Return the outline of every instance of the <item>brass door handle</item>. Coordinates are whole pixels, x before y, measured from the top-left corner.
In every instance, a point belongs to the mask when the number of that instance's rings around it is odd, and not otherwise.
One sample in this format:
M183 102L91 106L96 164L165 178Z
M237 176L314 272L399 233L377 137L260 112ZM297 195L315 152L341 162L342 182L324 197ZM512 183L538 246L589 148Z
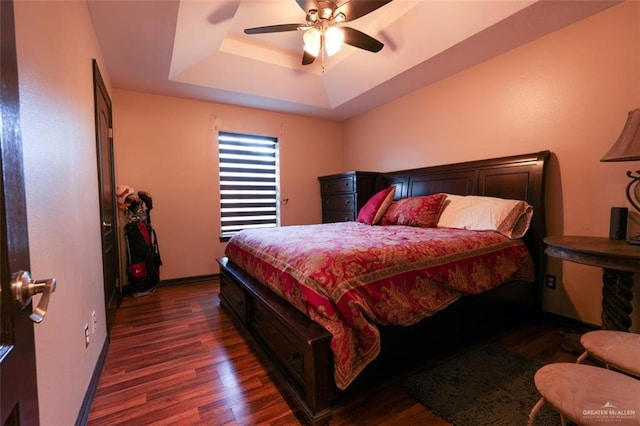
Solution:
M36 323L41 323L46 314L50 296L56 290L56 279L52 278L41 280L32 280L29 271L20 271L17 273L13 274L11 287L15 303L21 308L28 306L31 301L31 297L37 294L42 294L40 301L30 316L31 320Z

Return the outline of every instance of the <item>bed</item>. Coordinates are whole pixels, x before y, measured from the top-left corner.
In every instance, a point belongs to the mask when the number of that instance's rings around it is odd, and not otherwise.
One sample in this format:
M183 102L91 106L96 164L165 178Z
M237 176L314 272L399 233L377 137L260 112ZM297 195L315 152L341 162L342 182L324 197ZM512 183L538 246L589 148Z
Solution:
M388 218L391 207L381 221L382 226L353 222L289 227L242 233L228 243L226 257L220 259L220 300L239 326L272 366L291 403L309 424L327 424L331 417L331 401L353 382L379 354L390 330L401 329L402 341L409 341L407 330L419 329L423 342L430 323L463 305L464 312L457 317L472 317L474 303L485 309L496 299L513 313L535 315L540 308L540 281L544 272L542 239L545 235L544 208L544 171L551 153L544 151L537 153L378 174L378 187L395 198L393 208L418 200L431 209L434 204L445 206L458 198L466 200L479 196L483 200L495 197L528 206L527 232L520 238L502 233L426 226L405 226L406 222L395 223ZM290 246L274 251L279 242L288 242ZM444 323L455 328L455 317ZM329 247L336 248L334 255L327 252ZM443 333L442 324L438 324L438 332Z

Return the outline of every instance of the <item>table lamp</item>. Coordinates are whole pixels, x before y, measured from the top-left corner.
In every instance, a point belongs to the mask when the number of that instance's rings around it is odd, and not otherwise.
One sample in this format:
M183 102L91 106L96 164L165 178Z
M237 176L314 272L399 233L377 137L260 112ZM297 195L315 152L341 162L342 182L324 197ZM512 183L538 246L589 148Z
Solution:
M625 124L620 135L615 143L600 161L605 162L634 161L640 160L640 108L629 111ZM630 204L640 213L640 204L638 198L638 184L640 181L640 170L633 172L627 170L627 176L631 179L626 188L626 196ZM640 244L640 236L629 238L628 242L635 244Z

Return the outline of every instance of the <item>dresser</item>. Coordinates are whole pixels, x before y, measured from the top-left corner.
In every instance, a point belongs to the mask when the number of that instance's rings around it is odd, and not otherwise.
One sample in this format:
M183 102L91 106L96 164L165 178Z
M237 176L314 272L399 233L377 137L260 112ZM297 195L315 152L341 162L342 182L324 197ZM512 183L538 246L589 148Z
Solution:
M376 185L379 173L374 172L351 171L338 174L319 177L321 190L322 208L322 222L325 223L356 220L358 213L360 209L376 191Z

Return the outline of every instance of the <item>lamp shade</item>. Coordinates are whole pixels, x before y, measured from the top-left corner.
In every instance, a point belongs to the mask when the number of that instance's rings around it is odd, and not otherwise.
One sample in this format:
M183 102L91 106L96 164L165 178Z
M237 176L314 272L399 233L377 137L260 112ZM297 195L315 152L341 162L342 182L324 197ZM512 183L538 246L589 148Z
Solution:
M640 108L630 111L623 129L619 137L615 143L600 161L604 162L625 161L631 161L640 160Z
M319 53L321 48L321 32L315 28L311 28L305 32L303 36L304 46L304 50L316 58Z
M325 33L325 49L329 57L340 51L344 38L344 34L343 30L336 27L328 27Z

